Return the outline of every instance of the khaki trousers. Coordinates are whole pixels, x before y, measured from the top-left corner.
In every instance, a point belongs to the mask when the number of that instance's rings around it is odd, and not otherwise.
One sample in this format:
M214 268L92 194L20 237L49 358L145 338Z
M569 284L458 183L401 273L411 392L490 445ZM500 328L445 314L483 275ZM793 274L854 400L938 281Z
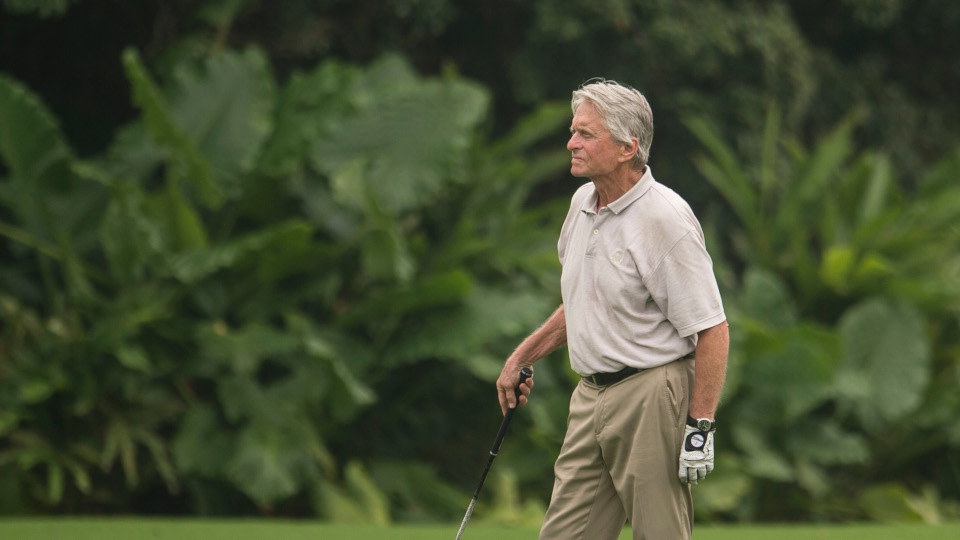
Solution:
M658 367L643 371L613 385L601 387L585 381L579 383L571 399L567 431L555 468L556 481L540 535L540 540L612 540L617 538L625 522L629 518L635 540L689 540L692 534L693 510L689 486L678 480L678 463L694 372L694 359L683 359Z

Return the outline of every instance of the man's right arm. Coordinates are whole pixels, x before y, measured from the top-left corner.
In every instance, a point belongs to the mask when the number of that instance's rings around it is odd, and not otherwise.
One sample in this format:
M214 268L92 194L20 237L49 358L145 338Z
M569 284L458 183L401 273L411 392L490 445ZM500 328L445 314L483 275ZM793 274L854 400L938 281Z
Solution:
M566 343L567 338L564 307L562 303L557 310L547 319L545 323L524 340L508 358L497 382L498 395L502 411L505 415L507 409L517 406L514 390L519 382L519 373L523 367L530 367L537 361ZM519 399L519 405L525 404L533 384L532 379L528 384L519 385L522 393Z

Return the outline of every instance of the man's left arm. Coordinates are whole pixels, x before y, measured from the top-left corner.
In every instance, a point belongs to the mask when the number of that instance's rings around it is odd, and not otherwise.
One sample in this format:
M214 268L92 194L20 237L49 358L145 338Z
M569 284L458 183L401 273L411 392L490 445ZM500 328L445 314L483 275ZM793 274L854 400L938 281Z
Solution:
M688 414L695 419L704 418L714 420L721 393L726 371L729 345L729 334L728 325L725 321L715 326L704 330L698 333L698 341L696 350L695 373L695 382Z
M689 409L689 418L685 430L679 462L679 477L681 482L696 484L714 469L714 428L704 430L698 426L696 420L705 419L714 420L725 376L729 345L729 334L728 325L725 321L717 325L699 332L696 353L694 386Z

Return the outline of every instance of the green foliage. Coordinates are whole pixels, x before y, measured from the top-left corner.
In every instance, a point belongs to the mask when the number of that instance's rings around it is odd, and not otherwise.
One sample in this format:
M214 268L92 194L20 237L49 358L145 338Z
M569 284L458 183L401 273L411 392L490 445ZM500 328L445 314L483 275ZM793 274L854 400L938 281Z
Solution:
M854 154L851 136L859 114L844 119L810 151L780 133L777 108L769 111L760 163L742 162L707 122L692 118L686 123L708 151L694 158L698 168L724 199L738 220L719 249L727 251L719 274L731 275L728 263L744 269L726 296L732 331L731 361L722 414L731 424L719 444L735 448L734 470L720 475L724 483L753 481L752 493L739 489L739 501L712 495L699 505L706 511L752 518L795 519L802 515L835 519L877 515L878 508L915 496L899 484L893 492L881 484L904 480L915 487L936 480L928 489L957 498L956 477L932 475L904 466L956 452L956 441L944 436L952 422L944 417L917 425L935 402L949 418L960 413L956 401L942 402L943 388L956 385L958 333L958 279L960 185L943 179L960 175L955 158L947 158L914 193L901 188L886 157L873 153ZM856 505L845 504L852 493L860 496ZM919 443L899 445L906 437Z
M80 161L66 144L48 108L14 79L0 77L0 155L8 174L1 182L4 247L14 260L1 276L7 286L0 300L1 471L9 489L26 488L28 504L51 509L139 508L111 501L159 489L194 504L197 512L241 512L224 501L239 499L267 514L305 504L325 518L385 523L395 515L444 518L454 512L455 490L439 471L449 463L420 468L377 461L380 445L402 447L405 442L356 440L354 423L361 415L396 423L410 412L394 406L404 370L434 362L437 378L467 377L468 386L487 388L507 347L555 308L555 231L560 214L526 209L529 190L565 162L560 154L529 150L546 134L560 127L569 115L563 107L547 106L517 126L509 145L486 142L478 128L487 113L488 97L481 87L458 78L422 79L400 57L386 57L365 69L327 61L278 88L263 52L251 48L175 65L166 84L156 82L133 49L122 60L140 118L119 131L111 147L100 156ZM449 425L468 412L461 408L443 412Z
M311 142L310 160L315 169L331 178L332 196L341 204L370 216L383 213L393 216L421 207L434 198L446 182L454 181L460 174L451 174L461 163L472 137L471 129L487 110L487 94L478 86L458 81L420 80L402 59L393 57L382 60L349 82L344 90L349 97L344 112L326 118L317 138ZM447 117L438 122L440 110Z
M838 376L839 391L845 396L844 405L850 407L866 430L874 431L886 424L900 419L907 413L921 405L923 394L929 383L930 371L930 346L924 331L924 322L916 312L909 308L889 305L879 299L859 304L845 313L837 328L847 348L843 366Z

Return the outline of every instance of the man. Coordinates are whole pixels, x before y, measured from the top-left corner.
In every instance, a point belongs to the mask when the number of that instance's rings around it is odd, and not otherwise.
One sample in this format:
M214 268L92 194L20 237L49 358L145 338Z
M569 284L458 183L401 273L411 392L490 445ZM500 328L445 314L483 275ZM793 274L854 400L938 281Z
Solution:
M582 377L571 398L567 432L555 466L556 482L539 538L549 540L576 539L603 540L616 538L628 518L635 539L666 540L691 538L693 514L689 483L696 483L713 469L713 422L726 368L729 337L724 311L699 222L684 199L655 180L647 161L653 133L652 113L644 95L632 88L603 79L590 81L572 94L571 175L591 180L575 192L558 240L563 303L542 326L522 342L505 363L497 384L502 409L515 406L520 370L567 343L572 368ZM533 383L521 385L520 406L527 402Z

